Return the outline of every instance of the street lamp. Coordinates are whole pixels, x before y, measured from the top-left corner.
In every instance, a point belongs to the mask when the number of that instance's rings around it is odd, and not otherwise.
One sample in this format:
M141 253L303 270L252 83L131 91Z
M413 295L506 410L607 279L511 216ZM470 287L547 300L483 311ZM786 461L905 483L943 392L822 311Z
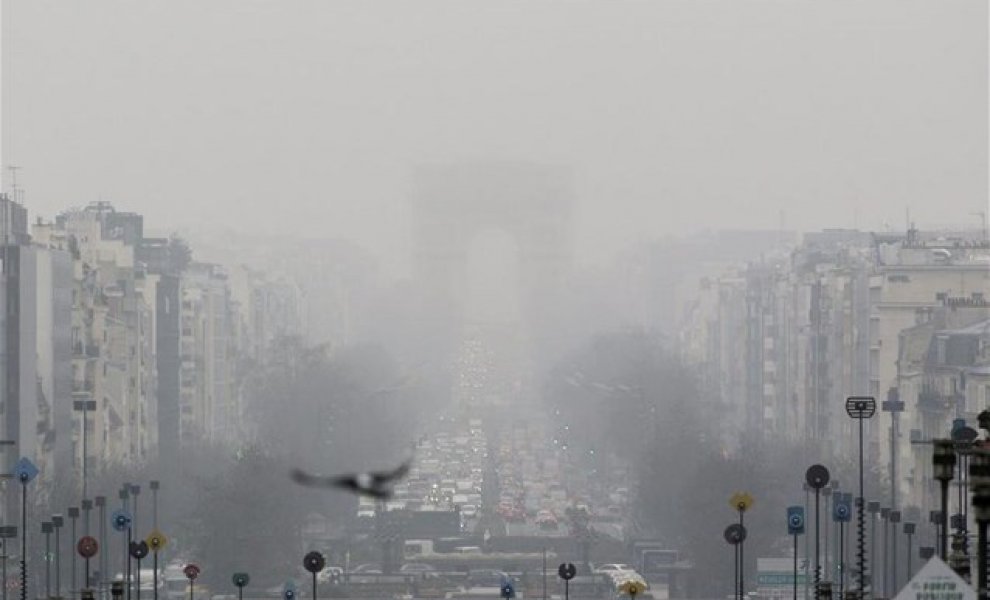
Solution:
M822 465L816 464L808 468L805 475L808 486L815 491L815 572L814 576L815 594L816 600L819 600L821 591L821 569L819 539L820 539L820 497L822 490L828 483L830 476L828 469Z
M875 593L876 589L876 573L877 569L876 554L876 522L880 508L880 503L877 501L871 501L867 503L867 511L870 515L871 528L870 539L870 558L869 558L871 585L870 583L871 592Z
M876 403L873 397L854 397L846 398L846 410L848 415L859 422L859 494L856 499L858 526L857 551L858 575L858 593L860 600L865 599L865 561L864 484L864 474L863 457L864 453L863 424L864 420L872 418L876 410Z
M907 541L907 565L906 580L910 581L910 580L913 575L913 552L912 537L915 532L916 524L912 522L905 522L903 526L903 530L906 535Z
M55 598L61 598L61 557L60 534L60 530L64 524L64 519L62 515L58 514L52 516L52 520L55 537Z
M51 521L45 521L41 523L41 530L45 538L45 582L46 598L51 598L51 535L53 531L53 525ZM6 582L4 578L4 586Z
M883 523L882 527L883 539L883 598L890 598L889 591L889 575L890 571L889 566L890 562L889 541L889 517L891 510L887 507L880 508L880 516Z
M71 523L70 528L71 533L70 542L70 574L71 590L70 594L74 594L77 588L76 573L76 557L75 546L77 539L77 534L76 523L79 516L79 507L69 507L67 513Z
M892 559L891 564L892 570L891 579L893 587L892 591L896 593L899 588L899 573L897 555L897 535L898 529L897 525L901 522L901 512L898 510L892 510L889 515L889 519L891 524L891 543Z
M97 407L97 401L89 399L89 394L85 392L77 392L72 395L82 397L73 399L73 410L82 413L82 497L84 500L88 498L87 477L87 458L88 454L87 447L88 412L96 411Z
M107 574L108 565L107 562L107 556L109 548L106 544L106 497L99 495L94 498L94 502L99 511L99 545L102 550L99 554L100 576L97 583L99 585L108 579Z
M952 440L944 439L935 439L933 443L933 468L934 478L940 482L941 490L941 510L942 514L941 537L939 541L940 557L943 561L947 561L948 553L947 543L948 521L948 499L949 483L953 479L956 462L956 457Z
M973 451L970 459L969 472L973 490L973 496L972 500L975 519L978 527L977 558L977 590L980 600L987 600L987 560L988 526L990 526L990 449L979 447Z

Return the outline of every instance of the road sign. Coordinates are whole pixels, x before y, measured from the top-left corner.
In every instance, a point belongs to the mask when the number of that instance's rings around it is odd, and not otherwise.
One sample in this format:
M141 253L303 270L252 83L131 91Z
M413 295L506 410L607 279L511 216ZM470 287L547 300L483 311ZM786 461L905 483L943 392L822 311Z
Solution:
M97 554L99 546L97 540L90 536L84 536L78 540L77 547L77 551L80 556L86 559L91 558Z
M112 514L111 522L114 529L119 532L123 532L130 528L132 519L130 514L127 510L119 509Z
M513 585L510 581L504 581L501 586L500 593L501 591L501 597L505 599L510 599L515 597L515 593Z
M846 399L845 407L848 416L857 419L868 419L875 415L876 407L876 403L875 398L867 396L851 396Z
M303 565L306 570L311 573L319 573L324 569L326 562L324 557L319 551L311 551L304 556Z
M828 484L830 477L828 469L822 465L816 464L808 468L806 472L806 481L811 489L819 489L823 488Z
M233 584L237 587L242 588L249 584L250 578L248 574L243 572L233 573L232 580Z
M154 529L147 537L145 541L153 553L154 552L158 552L166 546L168 541L167 537L163 533L156 529Z
M746 492L736 492L730 499L730 506L735 510L742 512L744 512L752 506L753 502L752 496Z
M286 582L283 588L282 596L284 600L295 600L297 593L295 584L290 581Z
M576 575L577 570L573 563L561 563L558 568L558 574L560 578L566 581L573 579Z
M901 591L897 593L894 600L976 600L977 595L972 587L941 560L937 557L933 557L927 562Z
M38 469L28 457L21 457L16 464L14 469L14 473L19 482L23 484L26 484L33 480L39 473Z
M805 529L804 506L792 506L787 508L788 535L799 535L804 533Z
M199 575L201 571L199 567L195 564L190 563L183 568L184 575L191 580L195 580Z
M833 506L833 519L837 522L849 522L851 518L851 495L847 494L837 494Z
M148 544L143 540L136 542L132 541L129 548L129 552L132 557L137 560L142 560L148 555L149 551Z
M729 544L736 545L745 541L747 532L745 527L735 522L727 527L724 532L724 538Z

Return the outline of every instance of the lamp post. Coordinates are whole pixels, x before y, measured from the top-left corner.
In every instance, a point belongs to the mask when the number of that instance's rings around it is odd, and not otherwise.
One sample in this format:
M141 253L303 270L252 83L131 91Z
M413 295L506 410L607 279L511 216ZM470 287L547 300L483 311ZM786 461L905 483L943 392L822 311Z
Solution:
M131 595L130 574L130 566L129 544L130 540L129 537L123 545L123 555L122 572L124 576L125 586L125 592L127 600L130 600ZM119 498L121 501L121 510L127 511L127 503L130 493L130 484L126 482L118 493Z
M913 552L912 537L915 532L916 524L912 522L904 522L903 529L907 539L907 565L906 580L909 581L913 575Z
M60 534L60 530L64 524L64 519L62 515L58 514L52 516L52 520L55 537L55 598L61 598L61 557Z
M822 489L826 486L829 480L830 476L828 469L822 465L816 464L808 468L805 475L806 481L809 487L815 491L815 572L814 576L815 594L815 599L820 600L821 588L821 572L820 549L819 543L820 537L820 497Z
M890 598L889 591L889 539L888 530L890 509L886 507L880 508L880 516L882 521L883 545L883 598Z
M949 483L953 479L956 462L956 457L952 440L944 439L935 439L933 443L933 477L940 482L941 492L941 534L939 542L939 556L945 562L948 557L947 539L948 525L948 499Z
M158 528L158 494L160 487L160 482L157 480L151 480L149 486L152 492L153 527L157 530Z
M96 584L102 588L102 582L108 580L107 571L108 566L106 557L109 549L106 543L106 496L95 496L94 501L95 505L98 509L99 515L99 522L98 541L99 547L103 549L99 554L99 561L100 579Z
M860 600L865 599L865 520L864 511L865 507L864 490L864 420L874 417L876 409L875 398L866 396L860 397L853 396L846 399L846 409L848 416L858 421L859 437L859 493L856 499L858 532L857 543L858 591Z
M53 525L51 521L45 521L41 523L41 530L45 537L45 592L46 598L51 598L51 535L53 531ZM6 582L4 579L4 586L6 586Z
M974 515L978 529L977 554L977 591L979 600L987 600L988 593L987 586L987 561L988 525L990 525L990 449L977 447L970 457L969 471L973 492L972 500Z
M871 592L875 593L877 587L876 582L876 573L877 569L876 554L876 522L880 508L880 503L877 501L871 501L867 503L867 511L870 515L871 530L870 535L870 555L869 559L870 581L870 586Z
M77 539L77 532L76 523L79 516L80 512L78 507L69 507L67 513L70 520L70 529L71 533L70 542L70 594L74 594L77 589L76 570L76 553L73 549Z
M822 489L822 495L824 498L824 512L826 516L826 521L823 533L823 548L822 552L823 562L823 573L827 581L831 581L831 575L829 555L829 517L831 514L831 505L830 503L833 491L833 485L831 484Z
M89 399L89 394L85 392L77 392L72 394L79 397L73 399L73 410L82 413L82 458L81 462L82 472L82 500L88 499L87 474L87 457L88 453L87 442L88 418L88 413L97 409L97 401Z
M896 509L898 505L897 498L897 461L899 430L899 413L904 411L905 406L903 401L900 400L899 393L897 388L892 387L888 389L887 398L881 405L882 411L891 413L890 446L890 505L892 509Z
M901 512L898 510L892 510L889 515L891 526L891 563L892 571L891 578L894 594L899 590L899 574L897 554L897 533L898 529L897 524L901 523Z

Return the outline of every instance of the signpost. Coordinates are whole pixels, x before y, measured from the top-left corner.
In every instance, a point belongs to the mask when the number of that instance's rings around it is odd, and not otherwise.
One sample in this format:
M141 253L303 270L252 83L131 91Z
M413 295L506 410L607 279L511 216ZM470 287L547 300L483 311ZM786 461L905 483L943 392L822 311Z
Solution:
M249 583L250 579L248 573L244 572L233 573L232 580L233 584L238 588L238 600L243 600L243 588Z
M833 515L834 521L839 525L839 537L837 547L837 552L838 560L836 561L838 573L837 580L839 597L843 598L845 574L845 555L844 551L845 533L845 525L850 521L851 515L851 494L834 494L833 509Z
M27 485L38 475L39 471L32 461L26 457L21 457L15 466L14 473L22 486L22 510L21 515L22 519L21 528L22 547L21 560L21 600L27 600L27 564L26 560L27 554L27 502L26 498L27 494Z
M739 525L744 527L744 513L753 505L753 498L748 492L736 492L730 499L730 506L739 513ZM744 580L744 572L745 568L744 553L744 543L745 536L738 544L738 560L739 564L738 573L739 598L741 599L745 597Z
M189 581L189 600L194 600L194 582L201 572L200 568L196 564L190 563L183 568L183 573Z
M135 542L131 541L129 545L129 552L131 557L135 559L137 563L136 578L136 599L140 600L141 588L141 579L140 575L141 571L141 561L148 555L149 551L148 544L143 540Z
M894 598L894 600L977 600L976 591L944 562L939 557L932 557Z
M303 563L305 569L312 574L312 596L313 600L316 600L317 596L317 574L322 571L325 567L326 562L324 557L319 551L311 551L304 556Z
M565 600L569 600L569 581L576 576L577 570L574 564L569 562L560 564L558 568L558 574L561 579L564 580L565 588Z
M85 588L90 590L90 559L98 553L99 546L96 539L88 535L79 539L77 543L77 551L85 562Z
M787 508L788 533L793 536L794 540L793 575L793 599L797 600L798 578L798 537L805 533L805 527L804 508L801 506L792 506Z
M815 464L808 468L806 472L806 482L811 488L815 490L815 572L814 579L816 600L820 599L820 583L821 569L819 548L820 526L820 494L823 487L828 484L830 477L828 469L821 464Z
M145 541L153 554L153 566L154 570L153 579L153 596L154 600L158 600L158 552L167 545L167 537L155 527L148 536Z

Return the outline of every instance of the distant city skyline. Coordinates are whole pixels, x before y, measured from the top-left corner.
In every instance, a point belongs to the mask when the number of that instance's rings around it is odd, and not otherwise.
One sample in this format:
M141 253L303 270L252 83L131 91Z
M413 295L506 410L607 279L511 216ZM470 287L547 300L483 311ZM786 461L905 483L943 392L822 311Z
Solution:
M412 175L419 166L484 160L521 160L570 168L574 176L576 259L598 263L631 242L707 229L778 229L782 210L786 229L806 231L829 227L904 228L906 211L921 228L978 225L974 212L987 210L987 5L983 1L937 2L732 2L622 4L595 2L566 5L508 2L471 6L443 2L327 3L199 2L180 0L165 5L95 1L81 4L12 0L4 2L2 164L15 166L31 214L49 216L68 206L104 200L141 213L163 230L222 230L350 239L381 256L391 271L399 270L408 250Z

